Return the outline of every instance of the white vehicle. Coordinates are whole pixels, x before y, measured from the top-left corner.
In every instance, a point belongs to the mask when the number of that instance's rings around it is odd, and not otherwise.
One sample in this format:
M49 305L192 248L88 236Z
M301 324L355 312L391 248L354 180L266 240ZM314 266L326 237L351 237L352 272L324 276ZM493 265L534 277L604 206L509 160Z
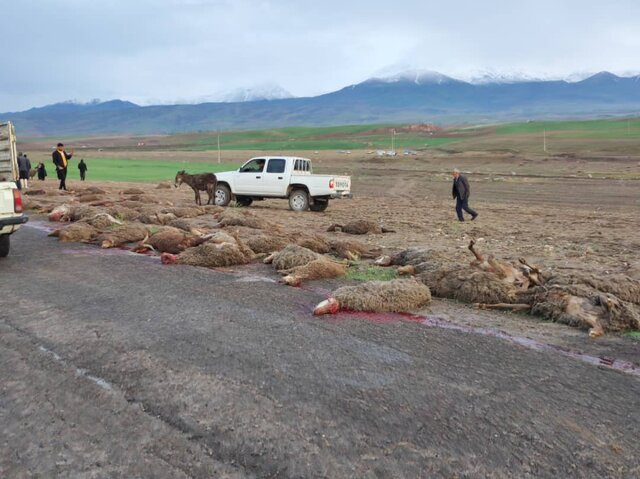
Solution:
M277 156L266 156L252 158L235 171L216 173L217 183L215 195L215 204L223 206L227 206L234 197L237 204L243 206L248 206L255 200L262 200L268 198L288 198L290 208L295 211L304 211L308 209L315 211L324 211L327 207L330 199L351 197L351 178L347 176L321 175L313 174L311 160L305 158Z
M0 257L5 257L9 254L10 244L10 235L16 231L23 224L27 222L28 218L23 213L21 192L17 189L18 173L15 134L13 125L9 122L4 122L0 124Z

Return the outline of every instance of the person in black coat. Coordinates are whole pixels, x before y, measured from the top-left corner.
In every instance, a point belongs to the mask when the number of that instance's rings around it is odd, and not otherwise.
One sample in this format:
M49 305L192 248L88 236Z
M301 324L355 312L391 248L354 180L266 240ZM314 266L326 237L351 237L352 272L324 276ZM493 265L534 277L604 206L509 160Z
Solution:
M84 181L85 179L86 172L88 169L86 164L83 159L81 159L78 165L78 167L80 174L81 181Z
M66 190L66 178L67 174L68 160L73 156L74 150L72 149L70 154L65 151L63 143L58 143L56 150L52 154L53 163L56 167L57 175L60 182L59 189Z
M37 174L38 178L40 181L44 181L47 175L47 174L44 163L40 162L37 166Z
M452 195L455 200L456 198L456 211L459 221L464 221L463 210L472 216L471 219L472 221L476 219L479 214L468 206L468 201L470 194L470 188L469 183L466 177L460 174L460 172L457 168L453 170L453 178Z
M31 164L26 154L24 155L20 152L17 159L19 172L19 180L22 188L28 188L29 172L31 168Z

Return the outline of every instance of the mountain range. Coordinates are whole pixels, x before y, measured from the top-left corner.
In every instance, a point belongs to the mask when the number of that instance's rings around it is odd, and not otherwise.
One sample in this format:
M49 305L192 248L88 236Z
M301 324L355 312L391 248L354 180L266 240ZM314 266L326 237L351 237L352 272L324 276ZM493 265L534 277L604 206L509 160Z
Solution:
M284 98L238 101L248 97L241 94L230 102L142 106L124 100L94 101L84 104L65 102L13 113L0 113L0 120L13 120L21 136L57 136L121 134L154 134L293 126L312 126L396 122L473 123L538 119L582 118L637 114L640 110L640 75L624 77L603 71L578 81L528 79L484 76L476 81L462 81L436 72L412 71L390 76L370 79L327 94L303 98L286 98L286 92L279 92Z

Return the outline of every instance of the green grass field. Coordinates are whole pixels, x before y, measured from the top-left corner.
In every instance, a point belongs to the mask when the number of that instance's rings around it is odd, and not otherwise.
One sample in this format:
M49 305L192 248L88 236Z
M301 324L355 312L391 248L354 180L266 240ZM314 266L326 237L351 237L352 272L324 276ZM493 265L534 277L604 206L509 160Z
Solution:
M301 127L238 132L224 132L220 134L220 146L222 150L274 150L278 151L295 150L342 150L391 149L391 133L379 131L388 130L399 125L351 125L349 126L323 127ZM424 133L412 133L398 132L395 137L395 148L400 151L405 148L413 149L434 147L457 141L458 138L442 138L434 137ZM217 149L217 135L203 134L186 138L190 144L185 148L194 151L209 151Z
M503 135L541 134L545 131L557 138L594 139L625 139L633 137L637 138L640 134L640 119L636 118L635 119L603 120L571 121L546 121L522 123L516 123L499 126L495 129L496 134Z
M88 166L87 179L91 180L129 182L167 181L174 179L177 171L185 169L188 173L217 172L235 169L239 166L232 164L221 164L213 163L152 160L142 160L127 158L114 158L84 157ZM79 178L79 172L76 167L77 165L72 162L68 178L75 179Z

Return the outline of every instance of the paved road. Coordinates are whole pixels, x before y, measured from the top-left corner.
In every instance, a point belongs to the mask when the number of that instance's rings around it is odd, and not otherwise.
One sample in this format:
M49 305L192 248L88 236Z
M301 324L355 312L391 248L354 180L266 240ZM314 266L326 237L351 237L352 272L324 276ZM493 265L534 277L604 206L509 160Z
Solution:
M551 352L530 350L495 338L434 328L407 321L369 321L344 315L330 319L314 319L309 311L324 296L318 291L285 287L251 274L239 275L197 268L161 265L157 259L114 252L106 254L93 247L61 244L31 226L14 235L12 256L0 262L0 477L159 477L326 477L330 478L507 477L639 477L640 380L632 375L598 368Z

